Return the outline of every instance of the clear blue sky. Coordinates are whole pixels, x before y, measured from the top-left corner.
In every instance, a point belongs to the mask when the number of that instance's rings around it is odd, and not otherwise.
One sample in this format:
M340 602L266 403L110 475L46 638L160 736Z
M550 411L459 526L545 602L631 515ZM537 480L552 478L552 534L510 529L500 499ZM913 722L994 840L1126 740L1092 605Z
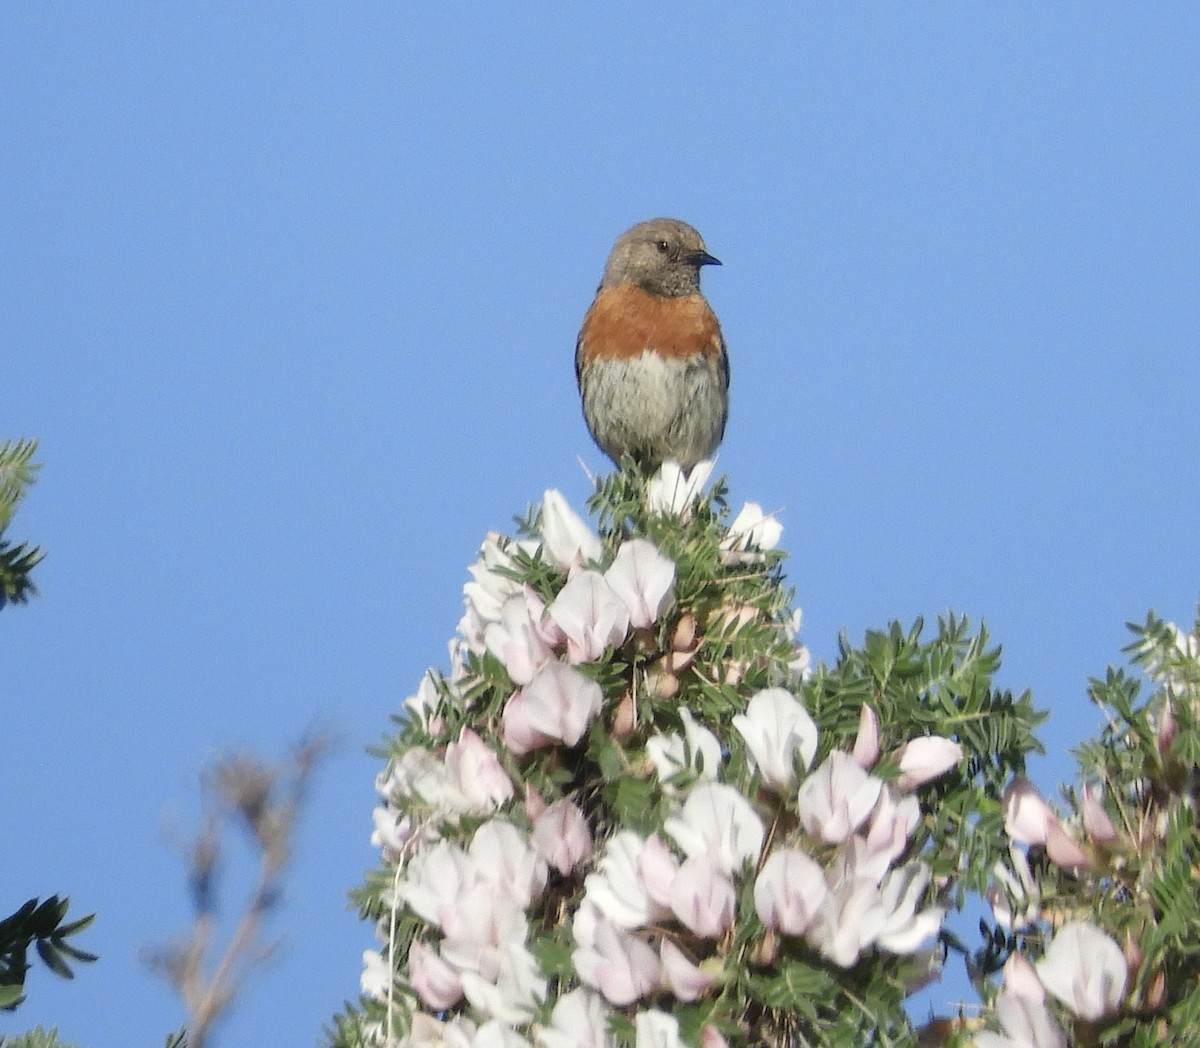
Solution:
M138 950L186 926L184 879L163 830L194 815L198 769L234 744L277 754L311 727L337 728L344 744L320 775L278 932L290 943L285 959L255 982L220 1045L306 1046L356 984L369 933L344 905L368 865L375 761L365 755L428 664L441 665L477 543L554 485L579 506L589 487L576 459L604 467L580 419L572 367L574 336L613 237L632 222L665 213L696 224L725 266L703 274L731 347L733 409L720 461L734 497L782 510L790 569L815 657L832 658L837 635L952 609L986 620L1007 654L1002 680L1052 711L1038 780L1051 787L1069 774L1069 752L1097 722L1084 682L1118 659L1126 621L1148 610L1190 623L1199 593L1200 285L1200 8L1194 4L716 5L498 5L16 2L0 18L0 437L39 437L44 470L13 531L46 547L36 603L0 618L5 755L0 910L56 890L99 919L83 942L103 956L69 985L35 970L27 1003L0 1032L45 1022L92 1048L154 1045L183 1018L176 1000L138 964Z

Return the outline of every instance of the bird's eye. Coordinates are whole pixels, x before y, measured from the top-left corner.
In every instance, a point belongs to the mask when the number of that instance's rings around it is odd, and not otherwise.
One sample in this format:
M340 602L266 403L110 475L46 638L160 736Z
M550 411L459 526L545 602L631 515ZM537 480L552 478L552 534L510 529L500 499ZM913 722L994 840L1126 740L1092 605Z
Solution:
M655 245L660 254L668 254L670 250L670 243L665 239L661 239L655 242Z

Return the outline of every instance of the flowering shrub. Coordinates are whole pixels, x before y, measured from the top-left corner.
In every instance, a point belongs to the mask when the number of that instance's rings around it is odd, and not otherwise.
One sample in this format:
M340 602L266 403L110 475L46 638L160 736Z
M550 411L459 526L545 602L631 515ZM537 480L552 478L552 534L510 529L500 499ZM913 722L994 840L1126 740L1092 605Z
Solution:
M426 674L386 746L373 838L382 860L355 898L382 942L365 956L361 1002L337 1019L336 1045L541 1047L908 1044L914 1037L905 997L937 977L949 950L964 956L989 1012L931 1021L922 1033L932 1043L1064 1045L1063 1023L1082 1037L1115 1021L1132 998L1153 1009L1167 999L1161 976L1173 929L1105 918L1128 900L1147 835L1173 843L1195 830L1190 796L1148 825L1148 800L1103 762L1115 740L1090 751L1093 776L1073 817L1057 817L1023 778L1025 755L1038 748L1031 699L992 688L999 653L959 618L942 619L932 640L894 624L854 647L844 637L836 664L811 667L781 568L780 525L753 503L732 516L720 485L706 493L709 463L685 478L670 462L648 482L630 468L601 481L591 501L592 526L551 490L513 536L488 535L471 570L448 672ZM945 923L973 892L990 900L996 921L974 952ZM1118 707L1166 769L1165 738L1185 716L1169 704L1152 714ZM1132 878L1087 873L1117 855ZM1197 902L1185 880L1171 885L1189 916ZM1149 646L1161 675L1184 672ZM1176 773L1196 756L1177 754Z

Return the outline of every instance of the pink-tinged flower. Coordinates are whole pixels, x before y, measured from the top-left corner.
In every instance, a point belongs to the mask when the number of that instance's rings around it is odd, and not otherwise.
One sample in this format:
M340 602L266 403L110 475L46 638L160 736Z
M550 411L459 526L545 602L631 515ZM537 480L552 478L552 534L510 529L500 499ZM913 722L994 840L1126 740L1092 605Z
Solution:
M512 798L514 791L512 782L500 763L498 757L476 733L464 726L457 741L448 744L445 756L446 778L452 794L452 806L461 810L481 814L492 811Z
M819 768L807 777L799 788L798 805L802 823L808 832L830 843L839 843L846 840L863 822L876 804L883 782L863 770L848 754L837 751L830 754Z
M392 982L392 975L386 958L377 950L367 950L362 953L363 970L360 976L360 989L362 993L378 1001L386 1001Z
M717 1027L711 1024L706 1024L701 1028L700 1048L730 1048L726 1039Z
M416 694L405 699L405 706L412 717L428 732L433 731L439 719L435 713L441 707L442 698L438 689L437 681L431 671L427 671L422 677Z
M532 552L537 546L526 541L511 543L495 532L490 532L481 546L479 559L467 569L474 580L464 585L465 613L457 629L471 651L480 655L484 650L483 634L487 624L500 620L500 608L506 599L521 589L520 584L503 572L516 566L512 556L508 551L509 546Z
M462 972L473 971L486 981L495 982L500 974L500 967L504 963L503 948L510 944L523 944L528 930L525 911L514 899L506 895L493 883L477 880L458 894L453 907L443 911L441 923L445 935L440 946L441 957Z
M1006 990L997 997L994 1010L1003 1032L979 1032L973 1041L976 1048L1068 1048L1068 1042L1064 1033L1043 1002Z
M418 940L413 940L408 955L408 975L410 984L425 1005L434 1011L443 1011L457 1003L463 996L462 982L458 971L442 959L435 950Z
M762 560L761 553L749 552L775 549L782 535L783 528L773 514L764 514L761 505L749 501L743 507L728 529L720 544L723 562L727 564L756 563Z
M1160 754L1164 759L1169 757L1174 739L1178 733L1178 725L1173 713L1172 702L1169 695L1164 702L1163 708L1157 719L1156 732L1156 745Z
M1098 843L1109 843L1117 839L1117 829L1105 810L1099 792L1086 785L1082 787L1081 810L1084 828L1091 840Z
M1001 862L995 862L992 871L995 881L985 895L998 924L1006 929L1018 932L1026 930L1040 919L1040 892L1030 869L1027 857L1023 851L1014 845L1010 845L1010 854L1014 872L1010 872Z
M810 715L791 693L781 688L770 688L757 692L750 701L745 713L733 717L732 724L745 740L752 759L765 785L780 792L789 790L796 777L795 758L798 753L803 767L808 768L815 754L818 738L817 728Z
M539 670L532 681L517 694L521 696L520 709L524 722L533 733L563 742L567 747L576 745L602 707L603 696L598 684L572 667L559 662L551 662ZM516 752L509 739L508 709L505 713L505 743ZM511 707L515 698L508 700Z
M1003 968L1003 983L1005 991L1036 1003L1045 1002L1045 990L1033 965L1021 954L1011 953Z
M509 751L520 757L534 751L554 744L557 740L550 735L535 728L531 718L531 705L527 699L524 690L519 689L509 699L504 707L501 720L503 741Z
M808 942L839 967L849 968L856 962L861 952L870 946L886 922L878 888L869 880L851 877L846 879L834 890L830 892L804 937Z
M508 1024L498 1019L493 1019L480 1026L471 1040L469 1048L530 1048L530 1043ZM450 1044L445 1048L454 1048Z
M608 841L593 873L585 878L586 897L602 914L621 929L633 929L651 924L667 915L669 911L651 896L640 873L639 863L646 841L633 831L625 830L617 833Z
M1111 937L1093 925L1085 922L1071 922L1060 928L1036 966L1038 975L1046 990L1058 999L1076 1016L1087 1021L1095 1021L1117 1012L1124 998L1127 978L1127 968L1121 948Z
M939 777L958 765L962 759L962 747L951 740L938 736L924 736L910 741L903 746L898 755L898 764L901 774L896 783L896 788L905 793Z
M386 858L393 858L402 852L412 836L411 821L389 805L375 807L372 813L374 829L370 839L372 846L380 848Z
M686 1048L685 1043L680 1036L678 1020L673 1016L660 1010L646 1010L638 1013L635 1017L635 1048Z
M553 659L553 653L539 626L545 608L544 604L528 586L522 591L508 598L501 607L499 621L488 624L484 631L485 646L503 665L514 683L519 685L527 684L539 668Z
M734 886L729 876L719 868L710 856L701 855L687 859L681 866L670 887L670 904L673 913L693 934L701 938L716 939L726 931L732 923L736 901Z
M458 1017L448 1022L442 1022L423 1012L417 1012L412 1019L412 1026L407 1036L400 1040L398 1048L473 1048L473 1042L476 1032L476 1025L468 1019Z
M637 859L637 873L647 894L653 901L665 909L669 909L671 904L671 887L681 865L658 834L652 834L646 841Z
M547 609L549 615L566 636L568 659L573 663L597 661L610 646L615 647L624 641L629 629L629 609L600 573L592 570L586 570L575 573Z
M622 544L612 564L603 575L611 588L628 608L630 625L634 628L646 628L655 624L671 604L676 564L659 552L654 544L644 539L631 539Z
M656 991L660 984L658 958L648 943L623 931L603 917L589 917L582 912L586 907L586 901L576 916L574 932L578 948L572 953L572 962L581 981L597 989L612 1004L622 1007Z
M857 764L865 770L870 770L878 760L880 753L877 716L872 707L864 703L860 709L859 727L851 755Z
M1005 788L1001 798L1005 817L1005 830L1009 837L1021 843L1033 845L1042 845L1046 843L1047 830L1051 821L1056 819L1053 812L1042 798L1038 790L1027 779L1017 778Z
M660 944L660 957L662 964L662 973L667 987L678 1000L685 1003L691 1003L701 998L717 981L716 977L693 963L674 942L665 937Z
M704 855L710 856L725 873L732 874L745 863L757 859L762 845L764 830L760 819L744 796L731 785L705 782L697 785L688 797L681 810L666 820L664 830L683 850L689 858Z
M555 1004L549 1024L537 1030L535 1037L536 1048L611 1048L612 1043L608 1033L608 1010L599 995L587 989L578 988L560 997Z
M687 708L680 708L680 715L684 730L684 736L656 734L646 743L646 752L657 773L665 791L673 797L682 791L671 779L685 770L704 780L715 780L721 761L721 746L715 735L702 725L696 722Z
M1057 817L1053 817L1047 827L1046 844L1046 854L1060 868L1073 872L1088 864L1088 855L1067 831Z
M441 927L444 919L455 911L459 897L474 881L474 870L466 853L452 843L442 840L420 855L407 868L408 877L397 884L397 896L425 921Z
M603 547L598 537L571 507L559 491L552 489L544 493L541 515L541 531L543 552L547 560L563 571L570 572L586 563L600 560L603 554Z
M888 784L881 789L876 807L871 817L869 829L865 838L853 838L856 846L861 839L863 852L858 858L855 868L862 875L867 875L866 863L872 861L880 867L871 874L876 883L880 881L886 869L903 851L910 836L921 818L919 802L913 794L899 796L893 786Z
M690 519L695 504L714 469L714 462L707 459L696 464L689 475L685 476L678 463L668 459L647 484L647 506L652 514L679 518L682 522Z
M547 878L547 865L527 836L512 823L502 819L493 819L484 823L476 830L467 852L475 867L477 881L492 884L524 910L541 897Z
M776 928L785 935L798 936L805 932L822 906L828 893L823 870L813 859L798 849L786 848L774 851L763 866L755 882L754 899L756 911L765 928Z
M945 914L944 907L931 907L918 911L930 878L930 870L924 863L911 862L902 867L891 871L884 879L880 887L880 897L885 916L883 925L875 939L881 948L897 954L913 954L939 931Z
M380 795L389 800L417 797L432 807L443 807L447 792L447 776L444 761L424 747L414 746L409 748L398 758L391 761L386 771L376 778L376 788Z
M576 804L564 798L549 806L533 820L533 839L539 853L550 865L564 875L569 874L579 863L590 859L593 853L593 843L592 836L582 812Z
M474 1008L489 1019L512 1025L527 1022L546 993L546 981L536 960L522 943L508 942L501 945L494 980L474 971L464 971L461 975L463 993Z

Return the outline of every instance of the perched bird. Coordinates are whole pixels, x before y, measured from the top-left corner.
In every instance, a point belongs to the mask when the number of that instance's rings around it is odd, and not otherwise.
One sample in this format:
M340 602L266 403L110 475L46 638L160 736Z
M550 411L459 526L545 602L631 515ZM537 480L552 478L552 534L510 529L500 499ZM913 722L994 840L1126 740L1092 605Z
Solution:
M659 218L637 224L618 238L608 258L595 299L585 315L577 341L575 364L585 419L596 444L616 463L627 453L646 471L653 471L666 459L676 459L687 474L700 460L710 457L722 439L728 411L729 364L718 319L699 289L700 267L721 263L709 253L698 231L677 219Z

